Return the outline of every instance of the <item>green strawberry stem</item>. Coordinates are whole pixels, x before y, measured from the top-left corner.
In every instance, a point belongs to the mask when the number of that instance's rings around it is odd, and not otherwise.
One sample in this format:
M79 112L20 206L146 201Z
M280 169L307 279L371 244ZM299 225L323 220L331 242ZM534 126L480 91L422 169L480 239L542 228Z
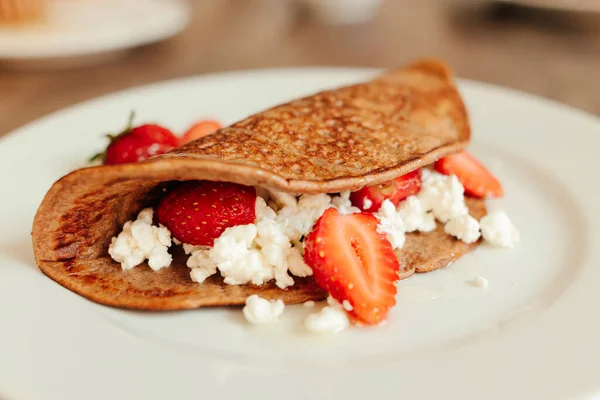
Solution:
M116 140L123 136L127 134L132 130L135 117L135 110L131 110L128 118L126 128L116 135L109 133L104 135L110 139L109 144L107 147ZM106 149L101 152L95 154L88 159L88 163L91 163L100 160L104 163L106 158Z

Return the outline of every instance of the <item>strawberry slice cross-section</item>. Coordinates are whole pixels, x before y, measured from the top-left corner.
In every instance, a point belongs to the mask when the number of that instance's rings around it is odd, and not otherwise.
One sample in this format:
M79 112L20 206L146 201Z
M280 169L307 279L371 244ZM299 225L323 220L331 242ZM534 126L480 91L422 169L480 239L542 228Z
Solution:
M455 175L464 187L466 193L472 196L481 198L490 197L503 197L503 187L499 180L473 156L464 150L444 157L435 162L435 169L439 172L446 175Z
M367 325L378 324L386 319L389 309L395 305L395 297L397 289L395 284L398 279L399 263L390 243L385 236L377 231L378 220L372 214L366 213L343 215L333 208L328 208L315 224L312 231L306 236L304 258L306 263L312 268L314 276L319 285L328 291L340 304L347 300L351 307L345 307L348 313L356 320Z
M412 195L416 195L421 190L421 169L418 169L393 180L379 184L365 187L357 191L351 193L350 198L353 205L364 211L373 212L377 212L385 200L389 200L396 206L403 200Z

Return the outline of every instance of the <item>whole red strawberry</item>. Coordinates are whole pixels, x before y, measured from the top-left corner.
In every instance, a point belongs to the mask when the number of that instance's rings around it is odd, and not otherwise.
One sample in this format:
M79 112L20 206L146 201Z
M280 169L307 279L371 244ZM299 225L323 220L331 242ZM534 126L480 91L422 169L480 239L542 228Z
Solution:
M256 196L255 188L227 182L199 181L189 181L178 186L161 199L156 211L158 222L167 227L171 232L173 237L184 243L196 245L212 246L215 239L219 237L226 228L238 225L244 225L254 223L256 216L255 210Z
M92 159L102 158L104 164L111 164L132 163L144 160L156 155L163 154L178 146L178 139L172 132L165 128L155 124L146 124L135 127L132 127L134 113L131 113L127 127L122 132L117 135L107 135L111 141L105 152L96 155Z

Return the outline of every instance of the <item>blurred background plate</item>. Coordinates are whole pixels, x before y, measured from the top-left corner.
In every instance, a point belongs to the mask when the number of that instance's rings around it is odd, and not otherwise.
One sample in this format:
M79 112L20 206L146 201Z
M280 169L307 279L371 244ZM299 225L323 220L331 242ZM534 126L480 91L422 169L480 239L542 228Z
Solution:
M581 12L593 12L595 13L600 12L600 0L498 0L501 2L530 7L541 8L546 8L558 10Z
M79 66L110 61L126 50L142 45L172 37L183 30L189 22L190 11L187 2L183 0L78 0L56 0L51 3L46 17L38 23L20 26L10 25L0 26L0 63L16 68L50 68Z

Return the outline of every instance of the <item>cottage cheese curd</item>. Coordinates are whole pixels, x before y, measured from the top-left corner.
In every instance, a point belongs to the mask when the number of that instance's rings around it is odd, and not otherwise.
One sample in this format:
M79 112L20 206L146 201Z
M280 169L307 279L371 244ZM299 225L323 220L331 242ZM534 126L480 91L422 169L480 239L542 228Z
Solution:
M310 314L305 320L304 324L307 330L314 333L333 333L341 331L345 329L349 326L350 322L347 315L342 306L337 304L325 306L320 312Z
M162 225L156 226L152 224L154 212L152 208L146 208L139 213L135 221L129 221L125 223L122 230L117 237L113 237L109 247L108 252L115 261L121 263L122 270L129 270L147 260L150 267L155 271L170 266L173 257L168 253L168 249L171 245L171 235L169 230Z
M471 282L469 282L473 285L482 289L487 289L489 285L489 281L485 278L480 276L475 276Z
M386 235L387 238L391 244L393 249L402 248L405 241L405 228L404 223L395 206L390 200L386 199L383 202L378 212L374 214L379 221L378 228L378 232Z
M278 214L262 197L257 197L256 206L257 223L232 227L225 230L210 249L184 245L184 250L190 254L187 264L191 269L190 275L192 280L201 283L208 277L218 272L222 275L226 284L236 285L250 283L259 285L274 279L277 286L283 289L294 284L293 276L302 277L312 276L312 270L304 262L299 239L310 230L314 222L331 203L331 197L324 195L309 196L305 194L298 202L292 203L291 199L282 196L277 203L283 205ZM349 205L349 195L337 203L348 212L353 211ZM293 238L297 238L293 243L291 237L286 234L287 227ZM314 213L314 208L322 210L320 214ZM289 218L281 217L283 209Z
M410 196L404 200L396 208L390 200L385 200L375 215L379 219L378 231L385 234L394 249L401 249L405 241L405 234L411 232L432 232L436 227L436 219L442 223L446 223L455 218L466 216L454 222L448 228L455 236L460 235L459 239L469 242L475 235L479 235L479 226L475 227L477 232L473 232L473 222L478 223L473 219L468 219L468 210L464 198L464 188L455 176L448 176L424 169L422 175L422 189L416 196Z
M339 196L334 196L331 201L333 206L342 214L346 215L348 214L359 213L362 211L357 207L353 206L350 199L350 191L342 191Z
M476 219L466 213L465 215L458 216L451 219L444 225L444 231L449 234L466 243L474 243L480 238L479 223Z
M483 238L492 245L500 247L514 247L519 240L519 233L516 228L511 222L507 214L503 211L497 211L484 216L480 221L480 227Z
M464 200L464 187L455 175L448 176L424 169L422 176L422 185L421 190L417 195L422 207L426 211L431 211L438 221L445 223L452 218L462 215L468 214L468 209Z
M202 283L209 277L217 273L217 266L213 260L209 257L209 250L198 246L193 246L189 253L186 250L186 254L190 254L190 256L187 261L187 266L191 269L190 276L193 281L198 283Z
M400 203L398 207L398 215L402 218L406 232L415 232L413 231L428 232L433 231L436 227L434 214L424 209L418 197L414 196L410 196Z
M285 306L282 300L268 300L256 295L251 295L246 299L244 307L242 311L245 318L250 324L263 324L273 322L283 313Z
M275 220L282 228L285 235L289 238L291 242L299 243L300 239L308 234L313 224L323 213L326 209L332 207L330 195L325 194L309 195L303 194L295 204L287 205L278 210Z

